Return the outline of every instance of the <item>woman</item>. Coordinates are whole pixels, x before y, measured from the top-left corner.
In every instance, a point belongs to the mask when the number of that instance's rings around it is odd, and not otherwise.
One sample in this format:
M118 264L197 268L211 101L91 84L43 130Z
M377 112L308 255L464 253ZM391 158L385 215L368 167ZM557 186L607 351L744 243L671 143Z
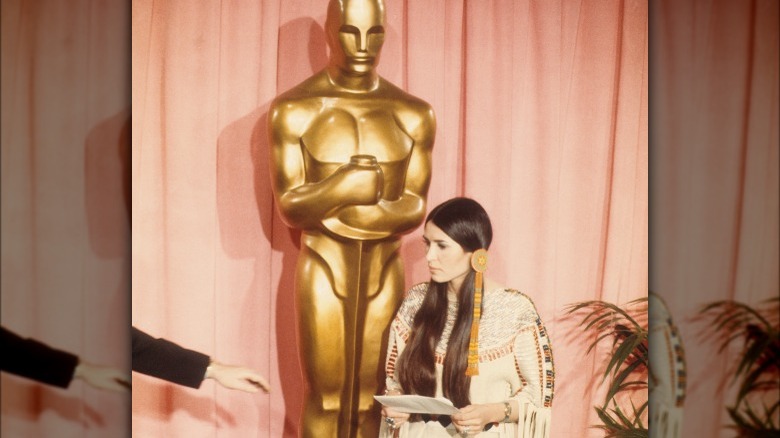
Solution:
M465 198L454 198L434 208L426 220L423 237L427 250L426 257L431 274L431 282L416 285L410 290L391 324L386 367L388 395L407 394L441 397L451 400L460 412L447 418L405 414L383 406L382 438L396 431L400 437L474 436L481 437L549 437L550 411L553 395L553 363L549 338L530 298L518 291L501 286L489 279L484 279L484 291L482 273L486 267L487 251L492 239L492 228L486 211L476 201Z

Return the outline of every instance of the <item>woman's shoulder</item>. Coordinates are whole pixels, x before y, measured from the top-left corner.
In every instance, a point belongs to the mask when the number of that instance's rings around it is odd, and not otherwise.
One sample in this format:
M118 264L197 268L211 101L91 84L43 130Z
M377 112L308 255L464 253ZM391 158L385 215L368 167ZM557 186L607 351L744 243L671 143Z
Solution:
M400 307L396 316L396 319L403 321L410 326L417 312L421 306L426 294L428 290L428 283L419 283L408 290Z
M408 290L405 295L402 307L412 307L419 308L427 293L430 284L426 283L420 283L415 285Z
M538 315L535 305L531 297L527 294L517 289L505 287L500 287L486 294L485 303L498 310L498 313L506 315L512 315L514 320L521 322L530 322L535 321Z
M494 289L492 293L498 298L509 303L513 303L519 305L535 307L532 298L528 294L517 289L502 286Z
M486 278L484 285L485 292L487 296L491 296L512 302L521 303L526 303L530 302L532 304L531 298L525 293L517 289L506 286L489 278Z
M413 286L407 291L406 296L407 298L412 297L424 297L428 290L429 286L429 282L422 282Z

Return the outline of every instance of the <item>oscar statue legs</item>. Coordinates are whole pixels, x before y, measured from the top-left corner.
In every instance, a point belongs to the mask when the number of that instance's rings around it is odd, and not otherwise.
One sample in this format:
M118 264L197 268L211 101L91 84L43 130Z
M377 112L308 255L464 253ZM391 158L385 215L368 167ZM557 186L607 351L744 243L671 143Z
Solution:
M335 294L330 281L330 269L319 256L304 246L299 254L296 282L300 346L303 365L309 388L304 408L302 437L336 437L338 428L341 393L346 378L343 351L345 334L341 299Z
M381 280L379 292L368 301L364 330L365 335L362 345L362 351L360 373L360 382L367 382L361 385L359 395L360 416L359 437L369 437L373 438L378 436L381 418L380 407L373 398L385 385L385 376L384 365L386 361L387 346L386 341L388 328L395 313L403 299L404 293L404 283L403 264L400 256L396 255L385 267Z
M340 253L349 268L340 274L348 276L343 284L334 281L332 266L337 264L303 244L299 258L296 279L301 352L309 389L305 405L302 430L303 437L376 437L379 429L379 416L374 407L373 397L382 385L385 347L382 342L384 334L403 294L403 266L397 252L397 244L385 246L363 242L342 243L348 249Z

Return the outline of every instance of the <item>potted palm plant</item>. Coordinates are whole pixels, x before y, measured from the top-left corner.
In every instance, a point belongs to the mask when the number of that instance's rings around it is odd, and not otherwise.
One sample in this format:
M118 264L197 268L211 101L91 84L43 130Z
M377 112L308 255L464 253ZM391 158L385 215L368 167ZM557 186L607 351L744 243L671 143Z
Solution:
M607 437L623 438L634 437L648 438L648 428L642 419L648 407L647 393L648 385L647 379L649 354L648 345L647 309L647 298L643 297L626 304L624 308L609 302L598 300L575 303L568 306L567 314L578 314L581 318L579 326L595 335L585 354L589 354L604 340L611 340L611 348L601 381L610 380L604 403L595 407L602 424L593 426L604 430ZM625 404L617 402L618 394L644 390L644 400L637 407L632 398L630 410L625 409Z
M731 300L717 301L705 306L699 313L708 324L704 332L719 343L719 353L723 353L729 346L741 341L741 346L732 383L737 385L738 389L734 404L726 408L734 424L728 426L736 431L738 437L752 438L780 436L780 398L778 394L780 390L780 340L779 336L780 298L776 297L760 303L755 309L747 304Z

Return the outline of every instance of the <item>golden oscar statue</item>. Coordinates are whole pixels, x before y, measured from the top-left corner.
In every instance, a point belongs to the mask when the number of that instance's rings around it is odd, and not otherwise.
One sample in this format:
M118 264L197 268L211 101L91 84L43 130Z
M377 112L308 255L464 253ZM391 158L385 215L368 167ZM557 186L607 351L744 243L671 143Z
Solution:
M325 27L331 54L327 67L275 99L269 112L272 186L279 211L286 224L302 231L295 287L297 298L300 349L309 389L303 418L302 437L377 437L380 417L372 399L383 386L383 336L404 294L403 264L399 254L400 236L415 229L424 219L431 169L431 155L435 131L435 119L431 106L378 76L376 67L385 36L383 0L330 0Z

